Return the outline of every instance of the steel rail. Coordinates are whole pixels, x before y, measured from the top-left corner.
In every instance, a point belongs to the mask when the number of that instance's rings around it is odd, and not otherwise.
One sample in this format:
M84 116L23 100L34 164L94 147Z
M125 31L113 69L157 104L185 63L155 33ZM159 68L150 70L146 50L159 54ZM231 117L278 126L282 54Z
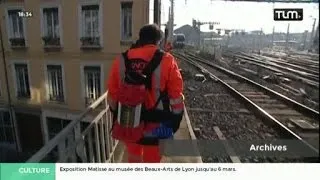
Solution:
M189 60L192 58L183 55L181 54L174 53L174 55L194 66L198 68L201 72L210 76L210 78L221 83L222 84L233 94L241 99L246 105L250 107L253 112L254 112L264 120L268 124L280 132L283 136L297 139L301 141L304 145L312 150L315 154L319 154L319 153L318 149L313 146L306 141L297 134L291 130L274 117L267 112L262 108L245 96L238 91L230 85L219 78L202 66L196 62L193 62L196 60ZM225 73L230 75L234 75L236 74L230 71ZM199 62L203 62L201 61L199 60Z
M193 57L198 59L198 61L206 64L221 71L233 76L234 77L238 79L243 80L259 88L265 92L271 95L276 97L280 100L284 102L289 106L292 107L299 112L311 118L315 119L319 121L319 112L312 109L294 100L275 91L256 82L229 70L214 64L207 61L202 58L197 57Z

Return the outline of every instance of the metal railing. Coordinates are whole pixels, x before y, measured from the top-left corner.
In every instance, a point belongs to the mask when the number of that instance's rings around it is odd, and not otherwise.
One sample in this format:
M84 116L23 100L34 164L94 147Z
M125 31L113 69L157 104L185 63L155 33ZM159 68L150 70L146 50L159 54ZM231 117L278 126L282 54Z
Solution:
M98 163L111 162L115 162L114 153L119 142L111 138L110 132L112 125L111 113L106 101L107 91L88 107L84 112L79 115L79 117L73 120L58 134L29 159L27 162L31 163L42 162L56 162L63 163L67 162L82 163L80 162L87 163L94 162ZM83 128L81 122L86 116L96 114L87 127Z

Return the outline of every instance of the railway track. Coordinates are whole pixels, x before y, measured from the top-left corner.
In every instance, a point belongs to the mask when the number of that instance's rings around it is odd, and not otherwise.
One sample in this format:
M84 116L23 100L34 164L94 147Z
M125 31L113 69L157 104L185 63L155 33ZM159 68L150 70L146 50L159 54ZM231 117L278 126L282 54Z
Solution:
M318 111L319 107L319 89L316 84L312 85L308 84L307 83L287 75L282 70L274 68L269 67L265 68L261 65L258 64L260 63L254 62L259 65L257 65L246 63L250 60L244 60L238 57L235 61L233 57L229 58L226 58L222 61L219 60L215 61L219 65L235 72L237 72L241 75L253 80L288 97L290 97L296 101L309 107L317 111ZM202 55L200 56L206 59L212 59L212 54L211 56L207 55ZM239 54L243 53L235 51L235 53ZM275 64L278 62L273 62L271 63ZM307 81L311 82L310 80ZM316 74L316 72L313 73Z
M218 82L228 89L239 100L247 106L250 110L263 119L266 124L270 125L281 134L277 137L296 139L303 143L307 147L314 152L318 154L319 144L319 113L282 95L258 84L250 80L235 73L213 64L209 61L190 55L179 52L175 52L174 55L178 58L183 60L196 67L204 74L208 77ZM217 128L211 130L215 132Z
M255 58L257 61L262 63L274 65L272 66L276 67L281 68L289 72L295 73L299 73L301 76L305 76L313 80L319 80L319 72L318 68L316 69L313 68L315 67L308 65L298 65L286 60L282 59L275 59L275 58L264 55L252 54L250 55L245 53L241 53L241 55L251 58Z
M284 66L293 70L296 70L306 72L312 75L319 75L319 69L318 71L319 65L312 65L298 64L289 60L280 59L276 59L272 57L264 55L256 55L254 54L250 57L255 57L260 60L261 60L265 59L271 62L273 62L280 65ZM314 67L317 66L316 68ZM318 78L317 76L316 78Z
M184 85L186 87L184 93L186 100L186 106L190 120L198 141L205 141L210 143L208 144L217 144L217 142L226 142L225 140L230 140L241 141L246 140L250 141L269 138L276 139L281 135L264 124L260 119L256 117L233 97L228 93L225 92L225 88L221 85L213 81L197 81L189 75L198 73L198 70L184 61L179 61L179 67L183 69ZM200 142L198 145L203 162L217 163L236 162L293 162L292 159L267 158L251 157L246 156L240 157L235 155L230 148L230 144L224 143L225 149L229 149L231 152L224 153L217 155L217 147L212 147L206 143L203 146Z
M281 55L283 56L278 56L275 54L269 51L263 51L262 54L263 55L270 57L277 58L275 59L280 59L291 64L292 65L296 65L298 66L310 68L310 70L319 71L319 54L303 54L295 52L289 52L290 56L288 56L285 54Z
M294 66L289 63L285 63L278 60L268 60L268 61L260 59L257 59L257 57L241 53L229 53L231 52L224 54L227 56L240 59L245 62L262 68L267 69L273 72L278 73L284 74L288 78L296 80L315 88L319 88L319 73L313 70L309 70L304 67L299 66L291 67Z

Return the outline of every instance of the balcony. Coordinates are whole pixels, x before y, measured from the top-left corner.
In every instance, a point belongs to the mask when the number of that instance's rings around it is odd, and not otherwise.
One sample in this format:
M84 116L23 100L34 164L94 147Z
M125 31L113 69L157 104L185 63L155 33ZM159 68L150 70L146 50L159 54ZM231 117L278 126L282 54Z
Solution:
M42 38L44 45L44 49L47 50L59 50L61 48L60 39L61 38L57 37L45 36L46 37L42 37Z
M95 101L78 117L72 121L58 134L36 153L26 162L32 163L43 162L72 163L113 163L126 162L126 151L122 144L115 140L110 135L111 125L111 115L109 107L106 103L107 91ZM175 135L175 139L195 139L195 136L192 130L188 116L185 110L184 120L181 123L179 131ZM162 162L174 162L201 163L202 161L200 157L164 157ZM82 119L91 114L95 114L94 118L86 128L80 127Z
M26 47L25 40L24 38L10 38L9 40L11 44L11 48L24 48Z
M100 41L100 37L83 37L80 39L81 43L81 48L84 49L101 49Z

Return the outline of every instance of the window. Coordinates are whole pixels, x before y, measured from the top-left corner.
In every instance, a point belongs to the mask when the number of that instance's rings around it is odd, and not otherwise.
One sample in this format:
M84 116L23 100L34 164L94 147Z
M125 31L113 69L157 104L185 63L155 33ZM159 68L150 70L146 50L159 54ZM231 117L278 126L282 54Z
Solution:
M130 40L132 37L132 2L123 2L125 3L121 3L121 40Z
M43 8L43 36L42 38L44 42L45 46L58 46L60 45L59 22L59 12L58 14L59 9L57 8Z
M61 130L65 128L65 127L72 121L63 119L47 117L47 121L49 134L49 138L50 140L54 138L57 134L61 132Z
M20 9L16 9L14 10L8 10L8 26L9 40L11 44L11 46L25 46L24 29L23 25L23 21L22 17L19 17L18 12L23 11Z
M9 112L0 111L0 142L8 143L13 144L15 143L14 132L13 125L12 125Z
M177 35L176 38L177 41L180 42L184 42L185 40L185 36L183 35Z
M84 121L80 122L81 133L82 131L83 133L90 124L89 122L82 122Z
M81 36L81 40L82 46L100 46L100 34L99 27L100 29L99 18L99 5L85 5L81 7L81 27L82 25L81 31L82 29Z
M48 90L49 100L52 101L58 101L63 102L64 100L63 81L62 73L62 69L61 65L47 65L48 85Z
M96 99L100 97L101 93L101 70L100 66L86 66L84 67L85 83L85 101L86 105L93 103Z
M30 98L30 86L29 81L28 68L27 64L15 64L14 66L15 70L16 82L17 97L22 98Z

